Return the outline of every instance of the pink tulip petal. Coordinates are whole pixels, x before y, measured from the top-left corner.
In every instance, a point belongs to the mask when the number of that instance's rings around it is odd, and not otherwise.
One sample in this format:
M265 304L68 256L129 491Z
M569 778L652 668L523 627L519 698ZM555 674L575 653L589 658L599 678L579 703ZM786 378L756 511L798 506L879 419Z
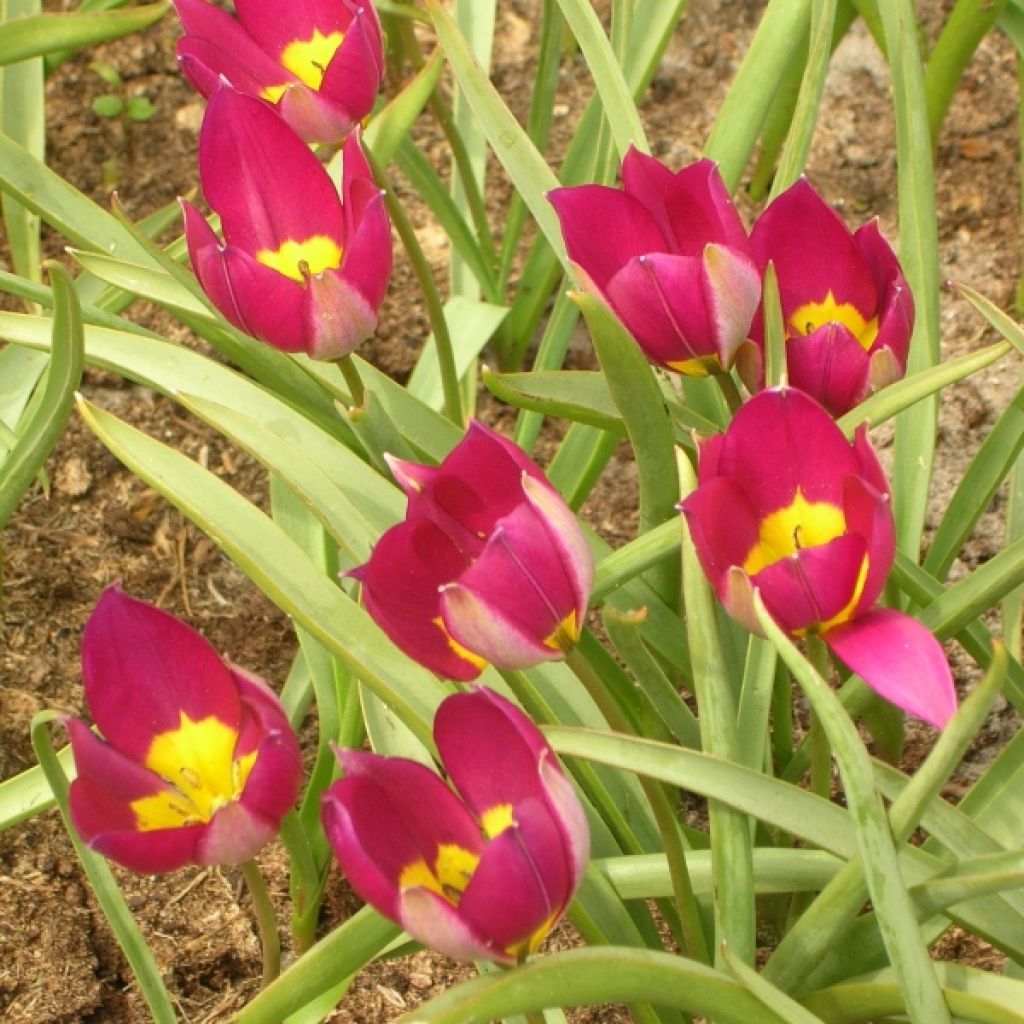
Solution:
M638 199L617 189L598 185L585 185L553 190L547 194L558 216L570 258L584 269L597 288L604 290L612 276L626 263L643 254L669 251L670 245L645 207Z
M871 349L872 353L885 349L891 351L898 365L900 377L905 371L914 321L914 304L909 287L904 280L902 284L891 287L885 294L879 317L879 330Z
M185 234L192 268L200 284L215 307L235 326L250 334L245 319L237 304L228 273L224 249L215 233L200 212L189 202L180 200L183 213Z
M707 306L711 319L718 349L719 362L727 369L731 367L737 351L748 335L752 319L760 301L761 293L761 278L752 261L739 250L722 245L708 244L703 251L704 283Z
M675 251L687 256L699 257L707 244L712 243L731 248L744 256L748 251L748 236L715 163L707 159L685 166L673 176L673 181L664 197L666 211L676 243Z
M311 277L307 282L310 298L307 308L307 354L315 359L332 360L348 355L375 332L378 321L376 306L368 303L359 289L353 287L344 273L330 270Z
M583 877L590 855L590 832L584 809L572 785L559 766L554 753L545 751L541 756L540 769L541 779L555 818L561 825L566 846L566 854L569 871L569 889L574 894Z
M890 486L877 454L872 446L868 437L868 424L861 424L856 430L853 449L858 462L858 475L862 476L867 484L880 494L890 495Z
M697 447L698 459L698 483L702 485L715 477L719 475L719 462L722 445L724 441L724 434L718 434L707 436L695 434L695 443Z
M943 728L956 711L956 696L948 663L941 646L932 634L916 620L900 612L884 608L877 608L825 633L824 639L843 662L888 701L937 728Z
M344 32L350 22L354 5L347 0L291 0L283 4L274 0L236 0L235 5L239 20L246 31L268 53L277 56L292 42L309 40L317 29L323 36L338 31Z
M473 691L452 695L442 702L435 717L433 731L441 759L453 783L474 815L479 817L487 810L497 805L541 798L544 793L539 771L542 755L551 753L551 748L536 725L517 707L487 688L478 686Z
M628 262L609 279L606 288L608 298L614 310L649 358L664 365L717 356L719 351L712 311L708 308L703 263L699 258L662 253L647 253Z
M869 564L868 572L858 606L858 612L870 608L880 595L890 572L895 554L895 533L892 509L888 494L881 494L863 478L850 476L845 482L843 507L848 531L863 537L867 545Z
M718 473L740 482L750 501L754 513L759 519L791 504L799 487L807 502L827 502L839 506L842 499L842 482L846 476L857 472L858 462L850 446L828 413L815 401L794 388L778 388L762 392L743 406L735 416L719 450Z
M787 369L791 385L815 399L832 415L838 417L851 409L869 394L869 355L844 324L829 322L808 335L792 337L786 343Z
M238 91L254 97L264 96L265 90L286 86L291 87L298 84L298 80L261 50L242 31L239 36L232 32L224 37L231 49L210 38L185 36L180 39L176 49L179 66L184 76L201 95L210 98L225 81ZM212 7L206 0L202 0L203 6ZM229 17L231 24L237 27L237 23Z
M479 855L483 844L476 824L464 807L438 776L422 765L399 758L387 758L351 750L338 751L347 775L328 789L323 798L323 817L325 829L340 863L354 889L383 913L395 918L399 909L399 880L404 869L422 859L433 867L439 845L452 844Z
M752 585L760 590L766 607L780 626L788 632L810 628L830 620L845 610L854 598L866 551L864 538L847 534L819 547L801 549L795 556L783 558L752 576Z
M222 864L239 865L253 858L278 832L278 824L252 812L245 801L233 801L226 804L215 813L203 830L195 846L194 859L198 864L211 865Z
M308 330L310 297L307 287L260 263L247 252L234 246L225 249L224 258L226 274L237 309L242 313L246 332L287 352L305 351L310 344Z
M882 297L895 288L904 289L909 297L909 288L899 262L892 247L882 234L876 217L858 229L852 236L873 278L877 294ZM913 322L913 303L911 298L910 303L910 318Z
M451 583L442 588L441 596L443 617L450 633L458 643L501 669L516 669L530 667L544 661L560 659L564 654L561 650L547 646L537 638L536 631L524 628L521 622L510 618L475 591L459 583Z
M514 825L486 844L479 866L464 893L459 908L459 916L472 931L486 934L496 949L507 951L530 939L538 929L563 908L566 892L547 893L530 843ZM564 853L557 847L542 851L540 855L562 858Z
M582 623L594 578L594 562L589 545L575 516L558 493L546 482L523 473L522 484L524 495L548 533L553 547L560 552L561 563L568 577L574 593L577 622Z
M703 570L721 600L725 600L728 572L731 566L743 564L759 537L759 521L755 515L744 492L733 480L722 477L716 477L704 482L681 503L680 507L686 517L693 542ZM702 453L701 464L703 469L704 458Z
M648 210L660 220L659 211L663 213L663 203L656 208L651 201L651 197L660 195L670 188L675 176L673 172L656 158L643 153L631 144L622 162L621 174L623 190L643 203L651 203ZM670 237L666 218L661 222L665 230L666 240Z
M381 30L375 9L371 3L357 8L353 18L345 33L345 38L328 65L321 86L322 93L347 109L354 122L359 122L372 111L383 77Z
M259 45L234 17L206 0L174 0L185 34L178 44L178 53L185 75L203 95L209 97L216 89L221 77L225 78L237 89L257 97L266 87L298 80Z
M363 599L370 615L395 644L408 655L444 677L462 680L477 678L481 667L456 653L437 621L441 619L440 587L458 577L465 569L467 562L442 531L428 519L413 519L397 525L384 533L374 548L370 561L350 574L363 584Z
M286 713L278 697L264 680L229 662L228 667L239 694L242 707L243 718L239 728L239 738L236 744L235 757L242 756L257 748L269 733L280 733L290 736L298 752L298 746Z
M392 267L391 227L382 194L372 181L357 181L348 196L354 206L363 205L360 217L349 235L342 266L342 273L347 283L357 289L376 316L376 311L386 295Z
M141 874L158 874L170 872L195 862L196 848L207 826L203 825L194 825L180 828L157 830L146 832L111 831L99 834L89 843L90 849L131 870Z
M67 723L75 764L77 779L85 780L103 790L111 801L117 802L121 808L114 817L97 820L102 828L135 828L136 814L129 806L132 801L151 795L175 792L171 785L146 767L117 750L93 732L81 719L72 718ZM98 830L95 826L88 826L76 823L84 836Z
M352 131L354 124L353 118L348 109L329 96L310 88L301 82L296 82L285 90L277 104L277 111L283 121L302 142L309 144L324 143L333 144L345 138Z
M400 897L396 918L413 938L451 958L464 961L490 960L512 965L514 959L477 933L463 917L459 910L435 893L423 888L412 888L403 892Z
M770 259L775 264L785 318L807 302L821 302L831 290L836 303L850 303L869 321L877 310L878 296L872 275L859 248L839 215L823 200L806 179L801 179L771 203L757 220L751 233L750 244L755 263L763 269Z
M301 756L292 729L285 732L277 732L267 736L259 746L257 756L237 804L254 818L271 825L271 835L277 832L276 823L280 822L293 808L300 791L303 773Z
M544 475L516 444L474 419L469 425L465 437L449 454L432 478L430 489L421 491L410 499L410 514L424 515L434 519L467 554L474 556L482 549L481 539L488 537L498 523L524 502L522 483L523 473L541 480Z
M210 644L202 636L171 615L125 594L117 584L105 590L85 627L82 645L83 676L87 704L95 721L110 745L135 761L144 761L155 735L179 728L183 712L194 722L213 716L232 729L238 726L241 705L229 671Z
M210 99L200 136L199 151L200 173L205 196L211 207L221 216L225 241L254 255L263 249L276 250L287 240L302 242L315 235L326 235L342 247L345 240L341 204L329 176L305 144L281 120L268 104L223 86Z

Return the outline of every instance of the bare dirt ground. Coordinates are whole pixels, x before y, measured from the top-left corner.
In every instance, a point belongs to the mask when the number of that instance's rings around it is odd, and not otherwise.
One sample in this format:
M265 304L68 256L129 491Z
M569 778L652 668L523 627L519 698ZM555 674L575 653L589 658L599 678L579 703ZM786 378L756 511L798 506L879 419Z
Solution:
M127 472L74 420L48 464L54 485L50 499L32 491L4 533L2 644L0 648L0 777L7 778L34 763L27 731L32 714L45 707L82 712L78 648L82 627L103 587L119 577L129 592L159 604L197 626L224 654L280 686L296 648L287 620L195 528ZM0 1016L11 1024L133 1024L147 1018L125 963L92 901L55 812L0 835ZM88 107L103 85L80 55L62 66L47 85L51 166L99 202L106 202L103 164L117 154L120 194L132 217L146 215L196 186L195 147L203 106L177 72L172 49L178 26L171 15L147 34L101 48L98 55L119 69L131 93L146 94L158 107L154 120L131 128L100 119ZM943 271L1008 306L1019 272L1015 58L1007 41L995 35L986 40L966 74L940 143L937 174ZM119 875L185 1019L195 1024L225 1021L256 991L260 971L258 942L235 872L189 869L161 879ZM885 64L867 33L858 26L836 56L807 174L854 226L875 215L890 238L896 238L894 139ZM761 12L759 0L692 0L642 110L655 153L675 167L696 158ZM176 406L112 375L89 370L84 388L89 398L201 461L256 502L266 502L264 471ZM946 394L932 509L939 513L984 433L1018 389L1019 369L1010 359ZM428 952L361 973L333 1022L386 1021L466 975L466 969ZM410 371L427 329L408 267L400 255L379 336L367 346L372 359L400 379ZM539 2L512 0L502 4L494 80L517 111L528 103ZM632 473L625 451L608 470L586 513L617 544L631 536ZM943 348L951 356L992 341L965 302L947 294L943 300ZM566 65L556 116L556 149L564 147L590 83L581 60ZM966 549L962 573L992 556L1002 544L1003 499L999 497ZM965 781L1020 724L1005 707L997 712L969 757ZM358 906L339 878L331 884L322 924L328 930ZM261 858L281 907L288 885L283 855L273 844ZM953 935L942 953L992 966L999 959L976 943ZM164 314L139 304L132 314L170 338L189 342L185 331ZM417 224L442 276L438 231L421 215ZM575 1019L609 1022L627 1019L617 1007L583 1012ZM507 193L495 172L489 200L497 224ZM938 24L939 4L920 3L927 30ZM443 148L427 129L423 141L432 157L444 158ZM908 759L920 758L927 735L909 744ZM757 211L741 199L748 218Z

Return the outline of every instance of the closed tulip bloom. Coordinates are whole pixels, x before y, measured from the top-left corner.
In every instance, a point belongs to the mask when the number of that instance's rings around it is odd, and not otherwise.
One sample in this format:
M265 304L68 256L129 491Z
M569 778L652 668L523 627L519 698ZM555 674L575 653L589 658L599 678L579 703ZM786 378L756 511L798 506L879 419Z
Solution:
M888 483L862 426L851 445L822 406L795 388L779 388L761 392L739 410L725 434L701 441L699 448L699 486L682 504L701 565L728 612L754 633L758 628L751 597L756 588L776 623L795 637L818 633L846 665L887 700L941 729L957 708L949 665L935 637L913 618L892 609L875 607L894 559L894 530Z
M359 895L425 945L458 959L513 963L536 951L570 904L584 872L589 853L589 833L583 809L541 732L519 709L487 689L447 697L438 710L433 729L441 761L455 792L436 774L420 763L353 750L337 751L345 775L323 795L322 814L325 830L344 873Z
M276 833L299 793L302 769L298 743L279 700L264 682L223 661L204 638L173 616L124 594L117 584L104 592L87 624L83 638L82 659L86 703L100 735L76 717L67 721L77 774L70 788L70 813L76 829L90 848L134 871L150 874L174 870L187 864L239 864L253 857Z
M844 414L874 391L904 376L914 319L912 294L895 255L874 219L851 234L843 220L803 178L777 198L761 214L751 232L751 253L762 272L771 260L777 273L786 338L788 382L818 400L834 417ZM740 370L750 390L761 385L762 369L756 360L751 366L741 363ZM763 319L759 312L751 332L755 341L763 343Z
M593 579L593 562L585 539L571 511L536 466L515 444L478 422L471 423L465 437L437 468L390 458L392 472L409 497L406 519L383 534L367 563L350 573L362 582L366 609L399 648L441 676L464 680L475 678L489 661L500 668L520 668L559 658L578 640Z
M204 96L212 97L223 78L241 92L267 100L306 143L339 143L371 112L383 79L381 27L372 2L358 3L347 0L236 0L237 19L207 0L173 0L186 32L176 48L183 73Z
M387 291L392 257L390 226L380 190L375 185L356 132L345 142L341 199L321 163L265 103L224 86L211 98L200 135L199 154L202 189L210 206L221 218L223 245L199 211L183 201L186 235L192 265L203 289L226 318L242 330L287 352L304 352L317 359L334 359L348 354L376 329L379 307Z
M674 173L654 158L631 148L622 163L622 190L599 185L584 185L553 190L548 197L559 217L568 252L587 285L608 303L651 361L678 372L700 376L729 369L746 337L760 298L760 278L748 252L748 237L714 163L704 159Z

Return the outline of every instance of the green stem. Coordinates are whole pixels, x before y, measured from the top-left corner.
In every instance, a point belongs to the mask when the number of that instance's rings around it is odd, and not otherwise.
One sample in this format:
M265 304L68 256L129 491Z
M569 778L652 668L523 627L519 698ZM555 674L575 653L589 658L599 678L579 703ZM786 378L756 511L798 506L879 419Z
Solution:
M280 943L275 912L264 878L256 860L250 859L241 865L241 870L252 900L262 947L263 970L261 988L267 987L280 973Z
M365 402L365 387L358 370L350 355L346 355L335 361L343 376L350 393L352 407L362 407Z
M677 938L685 954L704 963L710 963L710 956L686 860L686 855L673 807L662 784L642 775L638 779L650 804L662 839L670 874L679 922ZM566 655L567 664L583 685L613 730L629 735L633 734L627 719L593 667L577 648Z
M933 147L937 146L943 122L956 89L967 66L984 36L992 29L1002 12L1007 0L957 0L932 51L928 56L924 77L924 86L929 125Z
M450 106L438 86L433 91L428 101L430 109L447 139L455 165L460 185L464 192L482 256L488 267L497 269L498 259L493 237L487 217L486 206L462 137L458 129ZM416 36L409 21L405 52L415 70L419 71L426 62ZM499 288L481 281L487 290L489 300L496 303L501 301Z
M289 857L291 883L290 887L292 904L292 930L294 953L300 954L306 951L313 943L319 915L321 880L307 838L298 815L295 811L290 811L283 820L280 831L280 837Z
M743 404L742 399L732 375L728 372L723 371L714 374L715 380L727 404L731 414L735 415Z
M832 755L828 740L818 715L812 709L810 721L810 790L826 799L831 799L832 768L831 770ZM831 672L831 663L827 648L821 637L811 635L806 640L808 659L822 678L827 680Z
M176 1024L177 1019L174 1008L151 950L147 945L123 897L108 865L101 856L92 852L83 844L70 820L68 805L69 783L53 747L49 729L50 723L62 721L64 716L51 711L42 711L32 720L31 735L34 751L53 794L74 849L81 863L93 893L107 920L139 984L139 988L156 1024Z
M458 426L464 426L461 394L451 338L445 318L443 307L429 264L416 237L413 227L380 165L368 148L366 155L378 184L383 188L388 211L408 256L422 292L435 341L444 396L445 412L448 418Z

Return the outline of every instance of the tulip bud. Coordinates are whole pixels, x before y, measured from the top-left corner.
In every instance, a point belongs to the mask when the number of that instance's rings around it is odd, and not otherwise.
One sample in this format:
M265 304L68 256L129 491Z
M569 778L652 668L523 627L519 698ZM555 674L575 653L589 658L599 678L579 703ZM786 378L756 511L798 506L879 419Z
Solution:
M588 287L608 303L651 361L683 374L701 376L730 369L744 342L760 297L760 277L749 256L747 235L714 163L704 159L675 173L632 147L622 163L623 190L590 184L553 190L548 196L559 217L568 252Z
M321 360L345 356L376 329L379 307L386 293L392 260L390 226L381 193L374 182L356 132L345 142L341 200L325 168L265 103L223 86L211 98L200 135L199 156L203 191L211 207L220 215L224 245L197 209L183 200L185 231L192 265L203 289L226 318L242 330L287 352L303 352Z
M873 607L886 582L896 552L888 483L862 426L851 445L822 406L795 388L762 391L739 410L725 433L702 441L699 447L699 487L681 503L703 569L729 613L754 633L758 628L752 599L755 588L778 625L795 637L818 633L844 662L887 700L937 727L943 727L955 711L956 699L949 667L938 641L919 622L900 612Z
M465 960L486 959L510 964L535 952L570 904L584 872L589 852L589 833L583 809L545 739L533 723L512 704L487 689L447 697L438 710L433 731L444 769L458 795L423 764L354 750L337 751L345 776L326 791L321 809L326 833L351 886L381 913L399 923L413 938L447 955Z
M440 675L462 680L475 678L489 661L501 668L520 668L559 658L578 640L593 579L593 560L575 517L537 468L515 444L475 421L462 441L437 468L390 459L392 470L409 497L406 519L382 535L368 562L350 574L361 581L367 610L401 650Z
M380 22L372 3L346 0L307 0L283 3L272 0L236 0L237 19L206 0L174 0L186 33L178 43L178 56L184 74L203 95L211 98L223 79L243 93L269 101L298 136L308 143L339 143L371 112L383 79L383 58Z
M125 595L117 584L105 591L87 624L81 646L86 703L101 735L97 735L78 717L67 721L77 774L70 787L70 810L73 824L90 848L139 873L167 872L189 864L239 864L251 858L275 835L297 796L303 771L297 740L278 699L264 682L223 661L204 638L168 613Z

